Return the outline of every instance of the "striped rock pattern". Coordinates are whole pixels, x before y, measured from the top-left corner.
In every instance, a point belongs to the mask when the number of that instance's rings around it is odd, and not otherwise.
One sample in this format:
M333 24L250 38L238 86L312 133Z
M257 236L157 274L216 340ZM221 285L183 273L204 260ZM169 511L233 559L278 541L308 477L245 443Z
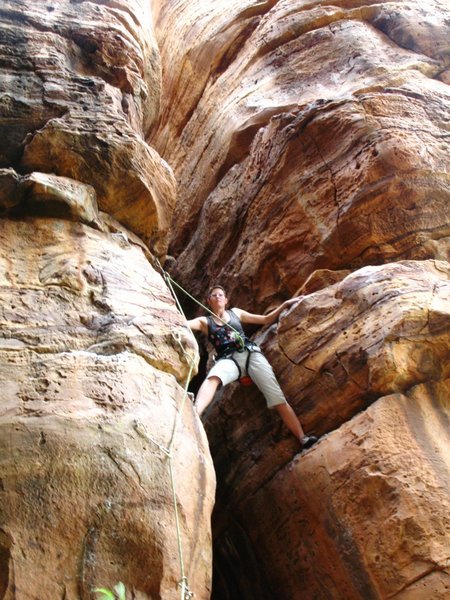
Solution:
M268 412L258 391L232 386L223 391L204 418L219 482L213 521L215 568L213 600L290 600L445 599L449 592L449 464L448 460L449 384L449 169L448 120L450 97L448 6L440 0L399 2L340 0L328 4L318 0L216 1L154 0L155 29L163 64L161 115L151 133L151 142L174 169L179 191L169 246L173 274L200 298L214 281L226 286L231 304L260 313L299 293L302 299L274 326L256 336L274 367L283 389L307 430L324 438L305 455L274 414Z
M44 2L5 0L0 7L0 446L0 597L6 600L76 600L92 598L94 587L112 587L121 580L133 599L179 598L182 582L204 600L211 594L211 516L215 484L214 472L203 428L183 390L190 373L196 371L197 345L188 331L162 276L155 269L155 256L164 255L175 198L175 180L170 167L144 139L159 111L161 72L159 52L154 37L149 3L141 0Z

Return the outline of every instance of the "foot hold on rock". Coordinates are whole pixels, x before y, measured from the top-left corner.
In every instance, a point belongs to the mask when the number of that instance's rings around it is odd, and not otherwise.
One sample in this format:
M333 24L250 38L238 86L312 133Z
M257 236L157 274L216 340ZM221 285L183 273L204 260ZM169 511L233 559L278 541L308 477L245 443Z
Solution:
M302 448L305 449L309 448L318 441L318 438L314 436L305 436L300 440L302 445Z

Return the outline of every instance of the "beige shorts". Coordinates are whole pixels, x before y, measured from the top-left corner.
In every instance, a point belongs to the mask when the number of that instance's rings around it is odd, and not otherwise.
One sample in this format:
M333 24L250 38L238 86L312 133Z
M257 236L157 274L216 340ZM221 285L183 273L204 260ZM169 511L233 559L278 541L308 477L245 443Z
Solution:
M270 364L258 348L250 353L248 372L246 370L246 362L249 351L245 350L241 352L236 351L232 355L233 360L230 358L219 359L209 372L207 378L215 376L219 378L223 386L235 381L245 375L249 375L253 381L265 397L269 409L281 404L286 404L286 399L280 387ZM239 365L241 372L239 375L239 370L234 361Z

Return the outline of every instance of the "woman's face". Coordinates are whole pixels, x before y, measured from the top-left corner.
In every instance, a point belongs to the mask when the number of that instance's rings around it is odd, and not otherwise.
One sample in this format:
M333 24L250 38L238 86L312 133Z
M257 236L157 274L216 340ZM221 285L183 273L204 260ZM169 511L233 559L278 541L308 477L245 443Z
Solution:
M224 291L220 288L213 288L210 293L208 299L208 303L211 308L214 312L215 309L225 308L227 304L228 300Z

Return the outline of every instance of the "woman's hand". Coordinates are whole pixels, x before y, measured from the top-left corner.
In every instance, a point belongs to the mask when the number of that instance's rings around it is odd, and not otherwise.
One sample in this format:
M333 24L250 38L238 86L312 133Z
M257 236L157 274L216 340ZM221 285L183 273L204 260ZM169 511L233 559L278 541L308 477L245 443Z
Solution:
M303 296L299 296L290 299L284 302L275 309L274 309L269 313L265 315L259 315L251 313L241 309L235 308L233 309L242 322L247 323L251 323L261 325L269 325L275 322L282 311L299 301Z
M298 302L302 297L303 296L297 296L285 301L282 305L285 308L281 309L287 308L292 305Z

